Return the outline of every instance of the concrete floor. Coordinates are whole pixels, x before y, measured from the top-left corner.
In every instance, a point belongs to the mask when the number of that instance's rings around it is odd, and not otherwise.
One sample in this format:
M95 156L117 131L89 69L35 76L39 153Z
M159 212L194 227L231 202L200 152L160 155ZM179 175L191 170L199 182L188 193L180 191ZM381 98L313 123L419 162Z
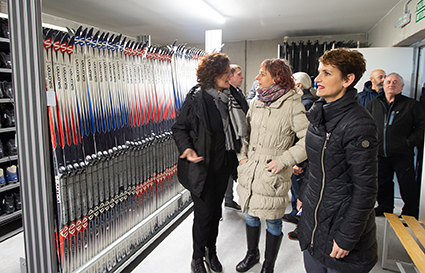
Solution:
M180 225L144 260L139 265L132 273L156 272L163 272L186 273L190 272L190 266L192 250L191 230L193 218L193 213ZM246 252L246 247L244 215L240 212L227 209L223 209L223 220L220 224L220 232L218 238L218 256L224 268L224 273L237 272L235 269L236 264L243 258ZM283 231L285 235L276 263L275 272L299 273L304 271L303 260L298 241L290 240L286 234L296 228L294 224L284 222ZM395 233L391 229L390 236L389 259L396 259L411 262L406 252L396 237ZM376 217L377 224L378 250L379 261L371 272L375 273L388 271L381 268L382 245L385 217ZM261 263L264 259L265 235L265 223L263 223L264 230L262 232L260 243ZM249 273L259 272L262 268L260 263L252 268ZM416 272L411 268L406 268L406 272ZM396 265L388 266L397 271ZM402 202L398 201L398 207L402 207ZM396 208L395 213L400 213L400 209ZM290 207L286 209L289 211Z
M193 219L192 213L131 272L136 273L148 272L155 273L186 273L190 272L190 265L192 250L191 230ZM220 225L220 233L218 239L218 255L224 267L224 273L236 272L235 267L238 262L244 257L246 250L244 215L240 212L227 209L223 209L223 220ZM283 230L285 236L283 240L279 255L276 262L275 272L299 273L304 271L302 256L299 246L298 241L293 241L288 239L287 234L295 228L295 224L284 223ZM20 268L19 258L24 257L23 234L21 233L1 243L0 244L0 261L1 267L0 272L15 273L21 273ZM390 239L389 258L404 261L410 261L409 257L396 237L394 232L390 231ZM370 271L374 273L383 272L389 272L381 268L382 244L385 217L376 217L377 226L378 248L379 259L378 264ZM260 242L261 261L264 259L265 225L263 222L263 229ZM260 262L247 272L258 272L262 269ZM395 213L400 213L400 209L402 202L398 199ZM408 272L414 272L412 268L406 268ZM390 265L391 268L397 270L394 265ZM286 208L289 212L290 207Z

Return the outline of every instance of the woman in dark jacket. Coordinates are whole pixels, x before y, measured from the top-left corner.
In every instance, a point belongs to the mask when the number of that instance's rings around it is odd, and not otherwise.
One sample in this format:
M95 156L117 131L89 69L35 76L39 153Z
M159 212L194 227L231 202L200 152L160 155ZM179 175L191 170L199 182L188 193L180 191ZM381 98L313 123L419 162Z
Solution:
M365 61L362 54L355 50L343 49L327 51L320 59L319 74L315 80L317 84L317 94L320 98L306 114L310 122L306 138L306 147L310 168L300 196L302 203L302 214L300 219L298 232L300 245L304 253L304 264L307 272L369 272L377 261L377 253L376 232L374 208L377 191L377 129L374 121L366 109L359 104L356 98L357 91L353 87L361 77L365 70Z
M199 84L190 90L187 96L176 122L172 127L175 140L181 155L178 162L178 178L181 184L190 191L194 204L193 243L193 254L191 266L192 273L207 273L203 262L204 256L207 265L212 272L222 272L222 266L217 257L216 250L216 243L221 215L221 206L231 171L236 167L237 159L235 152L239 152L241 145L241 137L245 136L247 129L246 117L229 88L230 70L230 60L225 54L213 53L203 57L197 69L197 79Z

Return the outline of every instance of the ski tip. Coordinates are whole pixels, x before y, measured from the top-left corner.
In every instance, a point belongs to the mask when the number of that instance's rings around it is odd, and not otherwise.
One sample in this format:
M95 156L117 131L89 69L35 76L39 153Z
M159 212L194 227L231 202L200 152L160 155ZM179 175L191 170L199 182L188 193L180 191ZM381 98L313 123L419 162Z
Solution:
M74 36L76 35L72 36L69 40L67 44L68 47L72 45L74 45L74 43L76 36Z
M68 32L68 33L71 37L75 35L76 31L75 30L68 27L66 27L66 28Z
M83 30L83 26L79 26L75 32L75 35L81 36L81 34Z
M86 37L92 36L94 31L94 28L91 28L88 32Z
M85 28L81 33L81 38L85 38L86 37L89 30L87 29L89 28Z
M53 42L59 42L60 44L63 35L65 34L62 32L57 32L53 40L55 41Z

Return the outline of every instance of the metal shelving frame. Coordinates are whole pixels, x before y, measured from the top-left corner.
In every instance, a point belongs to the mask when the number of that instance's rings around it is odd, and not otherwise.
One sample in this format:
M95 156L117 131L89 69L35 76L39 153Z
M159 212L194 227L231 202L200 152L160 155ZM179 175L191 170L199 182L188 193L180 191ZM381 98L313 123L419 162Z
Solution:
M13 66L12 81L15 92L15 109L17 124L16 129L19 133L17 137L21 187L22 211L22 220L24 229L25 259L26 268L22 271L29 272L58 272L56 254L53 212L54 208L51 163L51 154L49 149L47 104L43 63L42 9L41 0L8 0L8 6L10 37L10 48Z

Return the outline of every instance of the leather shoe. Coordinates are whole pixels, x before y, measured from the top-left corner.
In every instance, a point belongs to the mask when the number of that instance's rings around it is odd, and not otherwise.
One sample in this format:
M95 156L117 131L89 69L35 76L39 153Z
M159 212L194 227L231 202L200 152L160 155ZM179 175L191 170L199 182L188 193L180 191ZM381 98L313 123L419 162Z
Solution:
M284 214L284 216L282 218L283 221L292 223L297 224L298 224L298 219L290 214Z
M379 206L375 208L375 216L383 216L384 214L384 212L391 213L393 213L393 211L394 210L390 209L383 208Z
M210 271L210 272L217 273L222 273L223 270L220 262L218 259L216 252L216 248L215 247L211 248L207 247L205 249L205 260L206 264Z
M191 266L191 273L207 273L204 263L203 258L198 258L200 259L192 259Z
M293 240L297 240L298 242L298 226L296 229L288 233L288 235L289 239Z
M241 209L241 208L235 201L231 201L230 203L225 202L225 207L228 208L240 211Z
M250 252L249 250L243 260L237 264L236 269L237 272L245 272L252 268L253 266L259 262L260 258L259 250L257 249Z

